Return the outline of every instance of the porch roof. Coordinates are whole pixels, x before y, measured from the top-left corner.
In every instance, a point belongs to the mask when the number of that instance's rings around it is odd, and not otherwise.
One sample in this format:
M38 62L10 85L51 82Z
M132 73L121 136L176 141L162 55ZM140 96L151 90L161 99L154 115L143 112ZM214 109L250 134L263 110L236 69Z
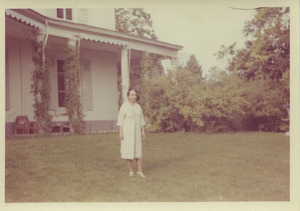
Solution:
M42 29L43 27L43 22L42 22L39 20L34 19L29 16L24 15L17 10L6 9L5 12L6 16L8 16L21 22L31 26L35 28Z
M182 46L172 44L155 40L144 38L139 37L125 33L120 32L96 27L84 24L77 23L70 21L51 18L44 16L37 12L31 9L6 9L5 11L6 15L17 20L18 20L35 28L41 29L44 33L49 35L61 37L69 39L75 36L80 37L81 39L103 43L113 45L117 47L126 47L130 49L164 55L169 56L176 57L178 51L182 49Z

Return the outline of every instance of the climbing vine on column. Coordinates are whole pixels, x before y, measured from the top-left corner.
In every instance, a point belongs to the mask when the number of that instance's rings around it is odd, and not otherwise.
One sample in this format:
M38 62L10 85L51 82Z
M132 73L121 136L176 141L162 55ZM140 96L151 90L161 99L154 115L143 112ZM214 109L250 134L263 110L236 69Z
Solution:
M82 106L80 98L80 64L79 55L80 43L78 40L75 45L76 46L68 45L65 50L66 59L65 60L64 67L66 74L66 88L65 105L68 116L70 121L71 131L78 134L82 134L85 128L84 121L84 116L82 110Z
M34 117L38 124L39 129L39 133L48 133L51 129L52 121L52 117L49 113L50 105L51 100L50 95L51 88L49 74L49 65L50 61L49 54L49 45L44 45L44 40L38 41L38 35L36 31L32 31L32 32L28 34L28 38L27 39L30 44L32 48L32 59L34 66L32 77L31 92L34 96L34 102L33 106L34 110Z

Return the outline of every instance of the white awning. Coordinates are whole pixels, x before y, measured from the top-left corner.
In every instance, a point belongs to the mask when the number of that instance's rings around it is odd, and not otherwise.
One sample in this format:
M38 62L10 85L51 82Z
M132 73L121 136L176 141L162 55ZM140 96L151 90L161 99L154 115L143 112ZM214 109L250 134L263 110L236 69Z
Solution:
M41 29L43 28L43 24L40 23L25 16L12 10L6 9L5 12L6 15L11 17L15 19L31 26L36 28Z

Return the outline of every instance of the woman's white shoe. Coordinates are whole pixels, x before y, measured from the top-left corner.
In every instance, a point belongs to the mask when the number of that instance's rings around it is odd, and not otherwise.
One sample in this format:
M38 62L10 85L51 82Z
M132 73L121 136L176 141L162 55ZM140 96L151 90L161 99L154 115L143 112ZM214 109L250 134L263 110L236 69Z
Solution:
M144 174L142 173L144 172L141 172L137 171L137 174L143 178L145 178Z
M133 172L129 172L129 176L133 177L132 176L135 174Z

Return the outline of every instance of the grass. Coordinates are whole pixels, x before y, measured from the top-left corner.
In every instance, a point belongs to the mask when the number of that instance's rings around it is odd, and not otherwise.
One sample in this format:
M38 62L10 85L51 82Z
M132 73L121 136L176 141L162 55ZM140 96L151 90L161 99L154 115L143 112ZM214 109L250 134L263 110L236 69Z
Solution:
M288 201L290 188L289 137L282 134L254 132L254 133L202 134L192 133L154 134L147 134L147 138L143 145L143 169L146 179L137 176L129 177L126 162L120 158L120 147L117 133L80 136L68 136L37 138L10 138L6 139L5 172L5 199L6 203L15 202L168 202L235 201Z

